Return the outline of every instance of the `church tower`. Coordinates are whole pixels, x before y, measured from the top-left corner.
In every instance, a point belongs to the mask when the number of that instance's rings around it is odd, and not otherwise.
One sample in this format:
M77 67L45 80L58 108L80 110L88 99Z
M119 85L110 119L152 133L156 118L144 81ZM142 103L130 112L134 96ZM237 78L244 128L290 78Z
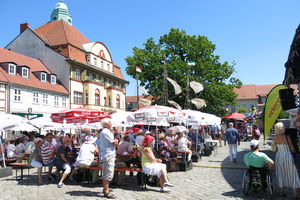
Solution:
M51 19L50 22L53 22L58 21L62 19L67 23L72 26L72 18L68 10L67 5L62 2L64 0L60 0L60 2L56 4L56 6L51 15Z

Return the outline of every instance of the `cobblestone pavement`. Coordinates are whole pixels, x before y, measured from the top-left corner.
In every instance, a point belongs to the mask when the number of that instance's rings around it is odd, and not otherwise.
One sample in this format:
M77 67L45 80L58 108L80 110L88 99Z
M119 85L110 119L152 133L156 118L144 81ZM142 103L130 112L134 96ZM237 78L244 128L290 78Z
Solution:
M268 194L250 194L246 197L242 192L242 182L243 174L245 170L245 166L243 162L243 157L245 153L249 152L249 142L242 142L238 149L237 164L229 161L228 154L228 147L218 147L216 155L213 154L208 157L202 157L202 160L194 164L193 169L186 172L175 172L169 173L169 179L175 186L169 194L158 192L159 188L147 186L147 189L143 190L138 187L136 177L126 176L127 181L130 182L130 186L111 186L113 192L117 197L117 199L204 199L202 200L211 199L268 199ZM0 199L15 200L32 200L37 199L41 200L50 199L60 200L89 199L104 199L101 193L102 189L102 184L74 183L65 182L65 184L60 190L54 182L49 182L42 185L37 185L36 169L31 169L29 178L27 175L27 170L24 170L25 178L19 181L15 181L15 175L0 179ZM267 153L272 158L274 158L274 154L268 146L261 145L261 149Z

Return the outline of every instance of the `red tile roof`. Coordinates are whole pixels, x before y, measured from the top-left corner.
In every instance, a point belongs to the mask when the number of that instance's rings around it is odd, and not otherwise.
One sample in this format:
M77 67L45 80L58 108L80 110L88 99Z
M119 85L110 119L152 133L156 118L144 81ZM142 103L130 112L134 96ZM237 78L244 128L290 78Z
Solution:
M256 86L254 85L242 85L241 88L234 88L234 92L238 95L236 99L238 100L251 99L257 99L257 97Z
M258 96L264 97L268 97L267 96L272 89L279 84L269 84L267 85L242 85L241 88L234 88L234 92L239 95L238 96L236 99L237 100L254 99L258 99ZM294 84L289 86L294 89L294 95L298 94L297 93L297 85Z
M51 46L55 46L63 44L71 44L83 50L84 50L82 44L88 43L92 42L87 38L78 30L75 27L68 24L63 20L53 22L49 22L39 27L34 30L44 41L46 43L50 45Z
M87 38L78 30L75 27L68 24L63 20L53 22L49 22L33 30L45 43L55 48L60 45L62 49L58 52L69 58L78 62L88 65L86 58L86 52L82 44L91 43L91 41ZM112 64L115 66L114 75L118 78L125 80L120 69L121 68L114 63Z
M1 48L0 49L0 63L10 62L14 62L15 63L19 66L20 65L25 65L29 67L30 69L30 74L29 78L24 78L20 76L20 74L13 75L9 74L1 67L0 68L0 81L8 82L25 86L30 87L37 88L42 90L46 90L56 92L67 94L68 94L68 91L62 85L56 84L52 84L47 81L45 83L40 81L32 72L39 71L44 71L48 73L49 74L53 74L49 70L40 60L25 56L21 54Z

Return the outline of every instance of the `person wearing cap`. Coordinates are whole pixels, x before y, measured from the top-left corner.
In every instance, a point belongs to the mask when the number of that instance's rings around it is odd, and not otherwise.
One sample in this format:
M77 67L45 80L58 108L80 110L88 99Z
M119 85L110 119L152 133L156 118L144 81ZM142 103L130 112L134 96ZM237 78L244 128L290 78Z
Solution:
M259 147L259 140L251 140L250 142L250 146L251 152L247 153L244 157L244 161L247 166L252 166L258 168L262 168L266 166L267 165L270 170L274 165L274 161L270 158L264 153L263 152L259 152L260 148Z
M98 148L93 138L87 138L82 145L79 151L78 156L76 160L75 166L86 167L100 167L100 165L99 163L94 161L96 156L98 155ZM92 179L92 183L97 183L99 180L99 170L95 169L93 169L92 171L91 169Z
M230 161L232 161L236 163L237 150L237 146L240 145L240 138L237 129L234 128L232 122L228 123L229 128L226 130L224 138L224 146L226 146L226 142L228 143L229 151Z
M145 132L142 130L141 130L137 132L137 136L135 140L135 144L140 147L141 145L142 147L142 142L144 138ZM149 131L146 132L151 133Z
M267 166L270 170L274 165L274 161L270 158L264 153L263 152L259 152L260 148L259 147L259 140L255 140L255 139L250 141L250 146L251 152L245 154L244 158L244 162L249 168L250 175L253 170L258 170L261 176L261 177L263 188L266 188L266 168Z
M167 174L166 165L162 163L161 164L162 160L160 159L156 159L152 150L151 147L153 144L154 137L150 135L146 135L143 141L142 147L140 148L142 155L142 165L143 173L151 175L156 175L159 177L160 183L160 192L170 192L170 189L164 187L167 187L165 186L172 187L174 186L168 181Z

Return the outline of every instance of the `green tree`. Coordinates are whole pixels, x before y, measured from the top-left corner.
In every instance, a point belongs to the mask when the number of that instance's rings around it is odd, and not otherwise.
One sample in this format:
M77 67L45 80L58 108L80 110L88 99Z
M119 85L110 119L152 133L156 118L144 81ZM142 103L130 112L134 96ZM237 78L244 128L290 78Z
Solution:
M237 111L239 113L248 113L249 112L246 108L242 107L239 107Z
M277 118L280 119L288 119L289 117L289 115L286 111L282 110L279 114Z
M141 86L145 87L154 98L156 104L163 104L161 97L166 94L163 89L164 75L164 65L166 65L168 77L176 81L181 87L184 92L180 95L174 96L174 88L168 82L168 99L177 102L181 107L185 107L185 98L188 90L190 99L197 97L205 100L207 106L201 109L201 111L216 114L220 116L226 113L224 107L231 105L235 105L235 100L237 95L233 92L233 88L238 87L242 84L240 80L230 76L235 72L234 67L236 63L228 64L228 62L221 63L219 56L213 54L216 48L216 46L204 36L188 36L185 31L172 28L168 34L161 36L157 44L155 42L153 38L148 39L143 48L133 47L133 56L129 56L125 58L128 65L126 69L127 74L135 78L137 73L135 69L136 66L142 68L142 72L138 74ZM189 81L195 81L200 83L204 86L204 90L199 94L196 95L193 91L187 87L187 79L189 75ZM189 61L195 62L195 66L190 66L186 63ZM190 108L196 110L196 107Z

